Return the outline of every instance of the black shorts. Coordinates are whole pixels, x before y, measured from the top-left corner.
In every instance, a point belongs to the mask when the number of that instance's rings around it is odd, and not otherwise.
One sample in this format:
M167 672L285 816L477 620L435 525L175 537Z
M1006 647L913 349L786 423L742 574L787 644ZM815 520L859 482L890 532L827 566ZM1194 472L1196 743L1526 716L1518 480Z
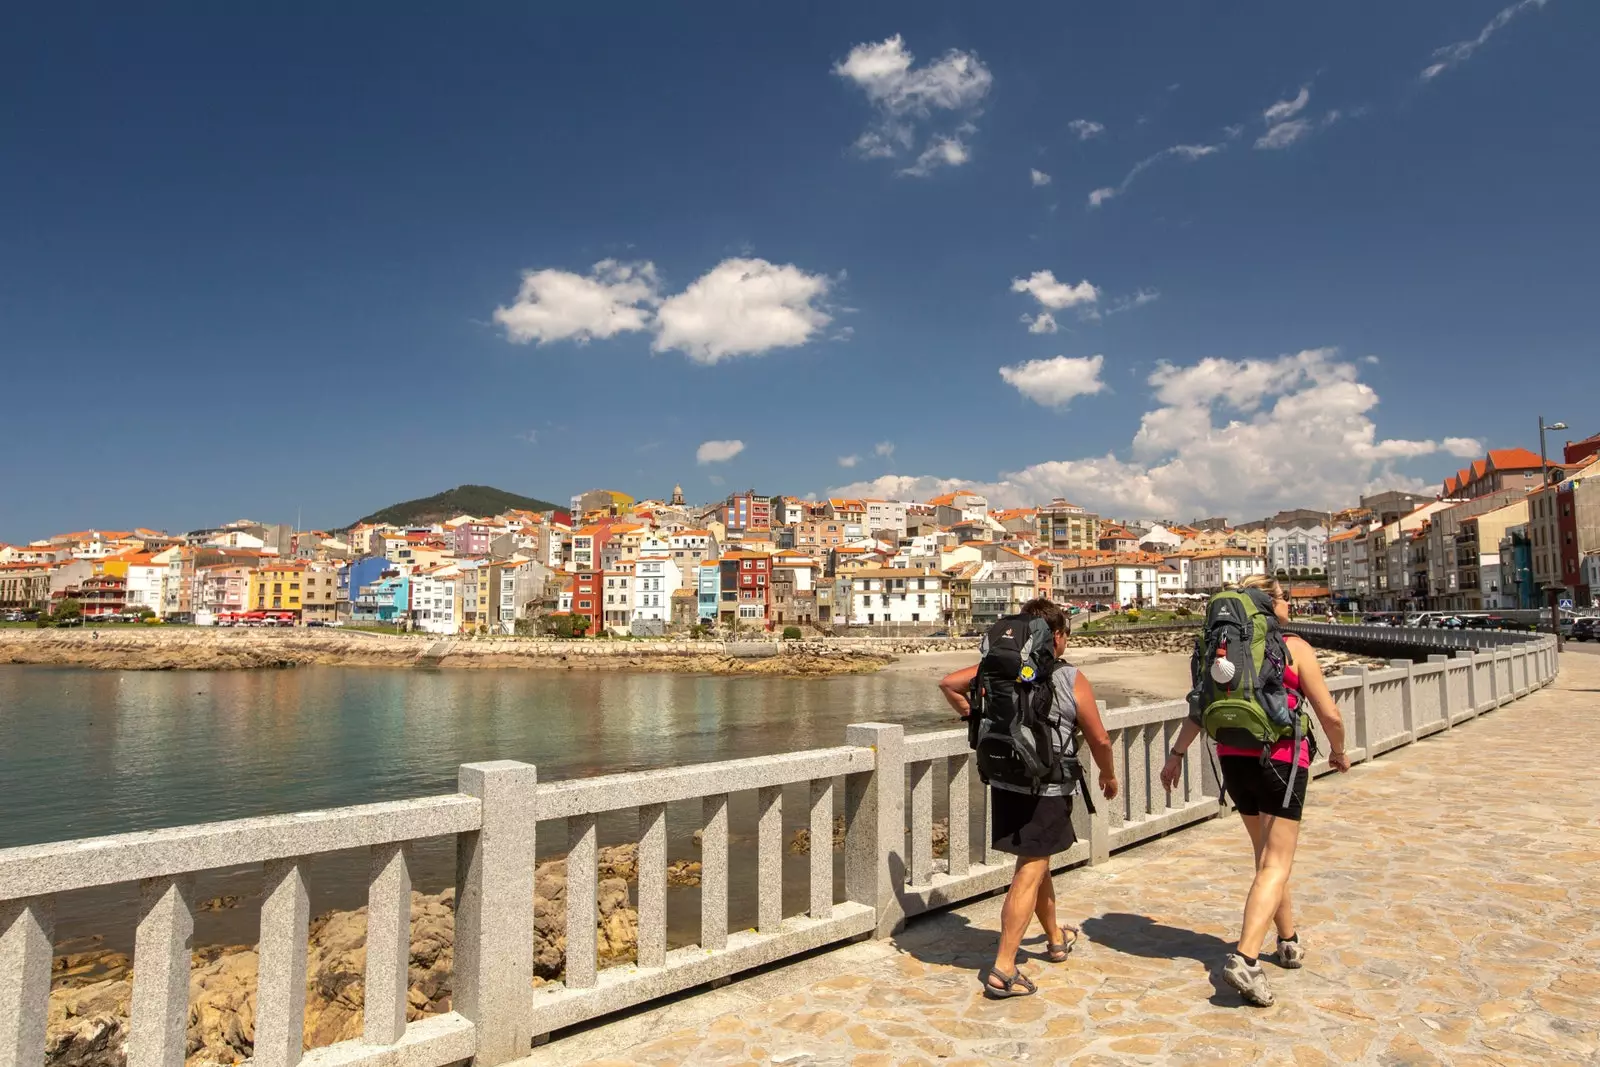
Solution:
M1302 815L1311 768L1296 769L1293 791L1289 804L1285 805L1284 800L1291 764L1280 760L1262 761L1259 756L1225 755L1219 759L1227 792L1241 815L1264 815L1300 821Z
M1035 795L991 788L991 846L996 851L1026 857L1052 856L1070 848L1077 840L1072 823L1072 798L1067 796Z

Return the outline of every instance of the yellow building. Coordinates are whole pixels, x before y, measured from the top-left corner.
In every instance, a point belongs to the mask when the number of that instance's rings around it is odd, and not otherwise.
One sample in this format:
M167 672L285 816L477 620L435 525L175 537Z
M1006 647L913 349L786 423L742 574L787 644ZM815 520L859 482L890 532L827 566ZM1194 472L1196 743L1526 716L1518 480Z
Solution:
M250 583L249 610L258 611L284 611L301 612L304 600L303 587L307 565L303 562L280 562L261 565L251 572Z

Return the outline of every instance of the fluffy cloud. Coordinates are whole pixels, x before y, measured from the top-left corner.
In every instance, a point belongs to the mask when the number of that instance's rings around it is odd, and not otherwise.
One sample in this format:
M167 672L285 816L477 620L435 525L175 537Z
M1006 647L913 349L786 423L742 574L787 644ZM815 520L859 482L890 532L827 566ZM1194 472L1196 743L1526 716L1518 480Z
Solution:
M1029 334L1053 334L1058 332L1059 327L1053 315L1048 312L1040 312L1039 314L1031 316L1025 313L1021 316L1020 321L1027 325Z
M1062 496L1102 513L1184 518L1217 513L1248 520L1287 507L1343 505L1376 488L1419 484L1394 466L1403 460L1465 448L1465 438L1447 438L1445 443L1379 438L1372 414L1379 396L1358 378L1357 364L1342 359L1334 349L1314 349L1270 359L1207 359L1186 367L1162 364L1148 378L1157 405L1145 413L1124 458L1116 454L1041 462L984 483L928 476L895 476L836 488L832 493L914 499L967 486L1003 505L1023 505Z
M696 452L697 464L704 465L729 461L742 452L745 446L742 440L712 440L701 443Z
M861 457L855 453L850 455L838 457L837 461L839 466L843 468L854 468L859 464Z
M726 259L681 292L662 302L656 315L657 335L652 347L656 352L679 348L694 362L711 365L728 358L804 344L831 322L831 316L816 305L831 288L827 276L808 273L792 265L777 265L762 259Z
M1533 8L1543 8L1548 0L1518 0L1498 12L1484 27L1476 37L1446 45L1436 49L1432 55L1433 61L1419 74L1422 81L1430 81L1446 70L1467 60L1498 31L1526 10Z
M1035 168L1030 169L1031 184L1035 187L1042 187L1050 184L1052 179L1049 174Z
M1100 290L1085 279L1076 285L1058 281L1051 270L1034 271L1027 279L1019 278L1013 279L1010 290L1015 293L1030 293L1041 305L1051 310L1057 310L1095 303L1099 298Z
M1067 357L1059 355L1049 359L1039 359L999 368L1000 377L1030 400L1045 406L1064 407L1075 397L1100 393L1106 386L1099 376L1104 360L1103 354L1086 357Z
M1221 144L1181 144L1171 146L1141 160L1133 166L1119 185L1097 188L1090 193L1088 199L1090 208L1097 208L1111 198L1124 194L1138 175L1150 167L1167 158L1175 158L1188 162L1192 162L1220 152L1225 146Z
M1079 118L1068 123L1068 127L1077 135L1080 140L1087 140L1097 136L1104 132L1105 128L1102 123Z
M974 54L953 49L935 60L918 67L899 34L880 42L858 44L833 69L835 74L862 89L877 112L874 122L855 142L856 151L866 158L893 158L915 150L921 127L931 125L942 115L959 119L955 132L937 134L927 142L912 165L900 170L901 175L923 176L942 166L958 166L970 159L970 149L962 138L975 131L970 122L993 83L992 73Z
M874 449L874 454L879 457L886 458L892 458L895 451L895 444L890 441L882 441L875 444Z
M510 306L496 307L492 319L504 328L508 340L518 343L535 342L539 344L572 339L582 343L646 329L651 320L651 308L659 302L657 277L653 263L626 263L608 259L595 264L588 276L555 269L525 271L516 299Z
M1445 437L1441 443L1441 449L1448 454L1460 458L1475 458L1484 454L1485 448L1483 442L1477 439L1466 437Z

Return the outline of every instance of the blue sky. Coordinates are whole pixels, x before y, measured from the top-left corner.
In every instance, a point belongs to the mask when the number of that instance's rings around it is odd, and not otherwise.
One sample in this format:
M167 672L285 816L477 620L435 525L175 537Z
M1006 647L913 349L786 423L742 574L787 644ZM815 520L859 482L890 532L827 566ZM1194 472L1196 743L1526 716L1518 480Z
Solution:
M189 528L239 517L339 525L386 503L473 481L558 500L595 485L708 499L734 487L807 494L838 487L906 496L961 482L1010 503L1063 495L1113 515L1252 517L1280 506L1338 504L1371 485L1434 485L1480 446L1535 445L1539 412L1594 432L1596 238L1593 68L1600 7L1569 0L1322 5L1018 4L997 12L970 4L620 6L591 13L485 4L469 19L398 17L373 5L278 19L224 15L197 3L138 18L71 4L13 19L0 48L0 358L9 442L0 469L0 541L89 526Z

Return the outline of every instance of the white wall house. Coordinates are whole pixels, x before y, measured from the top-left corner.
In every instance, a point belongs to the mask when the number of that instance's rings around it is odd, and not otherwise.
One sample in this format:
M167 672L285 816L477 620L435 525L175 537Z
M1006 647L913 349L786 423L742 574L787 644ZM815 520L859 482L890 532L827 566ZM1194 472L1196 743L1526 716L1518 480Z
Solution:
M411 610L415 627L422 632L445 635L459 633L459 619L456 609L456 585L454 568L449 575L414 575L411 579Z
M907 506L904 502L869 499L864 501L867 511L865 527L869 533L886 529L903 533L906 527L907 515Z
M1308 527L1291 526L1269 528L1267 536L1268 573L1284 572L1292 577L1299 577L1314 572L1325 572L1328 535L1328 528L1321 524Z
M1158 564L1145 562L1097 561L1083 566L1064 566L1062 584L1069 599L1092 600L1113 604L1139 606L1154 603L1159 593Z
M637 561L627 561L604 573L602 582L603 592L601 598L603 613L602 619L606 630L622 633L629 632L632 623L634 608L634 586Z
M1178 568L1170 564L1164 563L1157 567L1157 586L1159 594L1164 597L1185 592L1185 585L1182 573Z
M667 624L671 622L672 595L682 584L681 573L675 562L666 554L639 557L635 562L635 573L633 585L633 619Z
M1162 552L1175 550L1182 542L1184 538L1158 523L1152 525L1150 529L1139 537L1139 547L1152 552Z
M871 568L857 571L850 576L850 622L853 626L886 623L936 623L944 621L947 604L946 579L942 573L931 569L905 569Z
M1241 549L1217 549L1198 553L1193 557L1191 565L1192 591L1213 592L1235 583L1251 575L1266 573L1265 561L1254 553Z
M136 611L147 608L158 615L163 614L163 584L169 567L164 563L139 564L130 562L127 571L126 602L127 610Z

